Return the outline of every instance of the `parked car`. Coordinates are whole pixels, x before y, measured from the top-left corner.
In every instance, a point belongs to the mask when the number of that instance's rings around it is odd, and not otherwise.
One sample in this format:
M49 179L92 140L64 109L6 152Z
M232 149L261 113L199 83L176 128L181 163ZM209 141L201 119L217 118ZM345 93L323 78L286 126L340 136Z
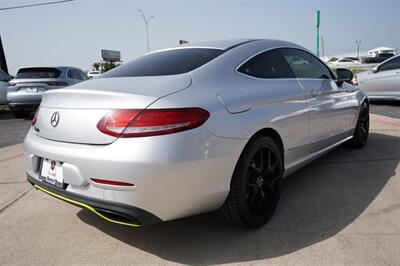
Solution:
M366 57L362 58L363 63L370 64L375 63L379 63L383 62L388 59L396 55L393 53L379 53L374 56L370 57Z
M8 104L14 116L18 118L24 118L29 116L30 112L36 110L41 101L42 95L45 91L58 89L81 82L88 79L85 73L79 68L64 66L58 67L27 67L19 69L14 79L10 81L7 96Z
M371 100L400 100L400 54L387 60L370 70L365 72L359 73L356 77L357 82L359 87L365 91Z
M184 217L217 209L230 221L240 226L253 228L261 226L270 219L276 208L282 191L283 179L305 164L343 143L358 148L364 146L368 138L369 122L368 101L364 92L347 83L353 78L352 72L346 69L337 69L337 76L319 59L303 47L290 42L274 40L230 40L193 44L152 52L107 72L98 78L63 89L46 92L24 142L28 180L38 189L55 197L85 208L111 222L132 226L137 226Z
M360 61L351 59L349 58L342 58L335 61L329 63L329 66L332 67L349 67L354 66L360 64Z
M87 74L88 78L90 79L98 77L100 75L101 75L100 71L95 71L96 70L92 71L89 71Z
M12 78L0 69L0 105L6 105L7 103L7 91L8 83L11 79Z
M350 59L354 61L359 61L357 62L361 63L359 59L360 58L354 57L350 57L352 56L348 57L343 57L346 59Z

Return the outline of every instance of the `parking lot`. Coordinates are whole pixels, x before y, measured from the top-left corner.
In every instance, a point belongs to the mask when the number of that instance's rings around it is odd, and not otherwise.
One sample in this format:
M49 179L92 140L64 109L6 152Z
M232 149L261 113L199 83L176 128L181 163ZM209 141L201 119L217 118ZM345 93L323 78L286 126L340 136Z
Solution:
M31 188L25 179L22 145L23 136L30 125L30 120L13 119L9 114L0 114L0 131L2 135L0 153L0 264L110 264L156 263L211 264L252 262L264 264L341 264L375 265L380 264L397 265L400 259L400 123L398 106L372 105L370 140L363 150L353 150L341 147L314 162L286 179L284 193L277 211L271 222L262 228L254 231L244 230L227 224L213 213L139 228L131 228L108 223L89 212L55 199Z

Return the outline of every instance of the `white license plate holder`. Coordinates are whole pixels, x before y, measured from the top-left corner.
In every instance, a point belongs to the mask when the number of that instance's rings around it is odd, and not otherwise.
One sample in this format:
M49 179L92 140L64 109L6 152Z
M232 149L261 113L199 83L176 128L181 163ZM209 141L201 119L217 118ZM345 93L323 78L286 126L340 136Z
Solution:
M62 163L58 161L48 159L44 159L42 160L41 171L40 176L42 180L55 186L63 188L64 184Z
M39 89L37 88L39 87L26 87L25 90L27 93L37 93Z

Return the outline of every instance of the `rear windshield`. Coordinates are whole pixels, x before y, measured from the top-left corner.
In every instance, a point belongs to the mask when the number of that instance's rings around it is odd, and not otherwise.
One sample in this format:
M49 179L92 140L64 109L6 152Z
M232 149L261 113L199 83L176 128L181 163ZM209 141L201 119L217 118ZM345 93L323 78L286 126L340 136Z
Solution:
M103 78L116 77L127 77L150 76L172 75L186 73L191 71L199 67L212 60L224 52L224 50L209 48L185 48L181 49L177 49L158 52L147 54L120 66L102 75Z
M61 75L61 71L55 68L22 68L24 69L20 69L16 75L16 78L24 79L39 78L57 78Z

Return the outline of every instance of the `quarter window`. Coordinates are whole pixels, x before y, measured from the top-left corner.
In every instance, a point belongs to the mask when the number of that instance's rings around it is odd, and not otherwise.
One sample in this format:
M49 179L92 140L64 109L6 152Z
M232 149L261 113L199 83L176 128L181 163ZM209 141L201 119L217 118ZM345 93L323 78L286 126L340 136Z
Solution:
M311 54L301 50L297 49L288 48L279 49L282 55L289 65L297 78L322 79L332 79L332 75L328 67L326 66L319 60Z
M294 78L293 72L291 70L289 66L276 49L271 51L268 51L260 54L252 58L242 65L238 70L241 73L251 76L259 78Z
M74 69L70 69L68 72L68 77L72 79L79 80L83 80L78 70Z
M79 70L79 73L81 77L81 80L87 80L88 78L86 73L81 70Z

